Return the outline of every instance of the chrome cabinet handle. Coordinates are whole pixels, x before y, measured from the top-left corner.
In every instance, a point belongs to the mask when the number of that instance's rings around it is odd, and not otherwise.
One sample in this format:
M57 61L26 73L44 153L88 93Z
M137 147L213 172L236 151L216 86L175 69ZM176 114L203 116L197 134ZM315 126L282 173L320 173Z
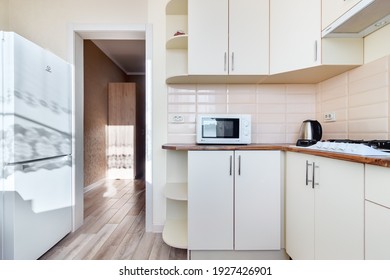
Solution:
M313 181L309 180L309 173L308 175L309 170L309 166L311 166L314 164L309 163L307 159L306 162L306 170L305 185L307 186Z
M318 166L316 166L314 162L313 164L313 178L312 187L314 190L314 187L319 185L319 183L315 181L315 169L320 167Z
M318 58L318 54L317 56L318 50L318 44L317 40L315 40L314 47L314 61L316 62Z
M315 180L315 164L313 161L313 167L312 165L313 169L312 173L313 171L312 176L312 187L314 190L314 186L315 182L314 184Z
M241 175L241 156L240 154L238 158L239 164L238 171L238 175Z
M232 154L230 157L230 163L229 174L231 177L232 173Z

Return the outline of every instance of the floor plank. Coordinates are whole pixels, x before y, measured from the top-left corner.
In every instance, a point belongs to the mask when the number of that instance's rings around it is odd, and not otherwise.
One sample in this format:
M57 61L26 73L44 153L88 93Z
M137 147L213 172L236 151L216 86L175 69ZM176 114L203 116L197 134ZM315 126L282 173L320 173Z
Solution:
M178 249L171 247L164 243L161 233L145 233L145 185L143 181L137 180L109 180L84 194L84 224L75 232L69 234L39 259L46 260L76 260L84 259L107 260L129 260L133 259L138 260L183 260L187 259L187 250Z

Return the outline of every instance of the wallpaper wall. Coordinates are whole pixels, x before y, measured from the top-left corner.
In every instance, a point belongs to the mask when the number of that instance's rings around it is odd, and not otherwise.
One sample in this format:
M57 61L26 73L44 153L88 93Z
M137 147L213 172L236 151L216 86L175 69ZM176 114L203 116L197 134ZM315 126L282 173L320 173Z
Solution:
M84 130L84 186L87 186L100 180L106 177L106 169L107 165L106 158L106 140L107 108L108 82L126 82L127 77L103 52L94 45L92 41L86 40L84 43Z

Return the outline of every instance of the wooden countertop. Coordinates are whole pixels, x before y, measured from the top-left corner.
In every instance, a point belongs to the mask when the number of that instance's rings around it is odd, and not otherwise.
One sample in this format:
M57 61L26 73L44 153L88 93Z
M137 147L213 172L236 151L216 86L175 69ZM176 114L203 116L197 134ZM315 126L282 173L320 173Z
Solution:
M343 160L360 163L376 165L384 167L390 167L390 152L388 156L363 156L341 153L323 151L308 149L304 147L298 147L293 144L260 144L238 145L208 145L186 144L164 144L162 147L163 149L175 151L207 151L230 150L276 150L296 152L319 156L336 159Z

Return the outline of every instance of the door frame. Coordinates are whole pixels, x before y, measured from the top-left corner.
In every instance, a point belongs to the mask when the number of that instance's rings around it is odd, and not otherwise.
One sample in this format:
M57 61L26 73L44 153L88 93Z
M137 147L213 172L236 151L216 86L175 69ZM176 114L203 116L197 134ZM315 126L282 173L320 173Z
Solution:
M119 40L140 39L145 39L145 48L146 53L145 58L145 115L145 133L146 137L145 142L145 185L146 191L145 204L145 228L146 232L152 231L153 224L152 215L152 189L152 99L152 37L152 24L107 25L74 24L69 26L68 31L68 60L73 66L72 121L72 131L73 135L72 144L73 157L72 162L72 230L74 231L83 224L84 216L84 157L83 153L84 135L84 71L83 41L88 40L111 39Z

